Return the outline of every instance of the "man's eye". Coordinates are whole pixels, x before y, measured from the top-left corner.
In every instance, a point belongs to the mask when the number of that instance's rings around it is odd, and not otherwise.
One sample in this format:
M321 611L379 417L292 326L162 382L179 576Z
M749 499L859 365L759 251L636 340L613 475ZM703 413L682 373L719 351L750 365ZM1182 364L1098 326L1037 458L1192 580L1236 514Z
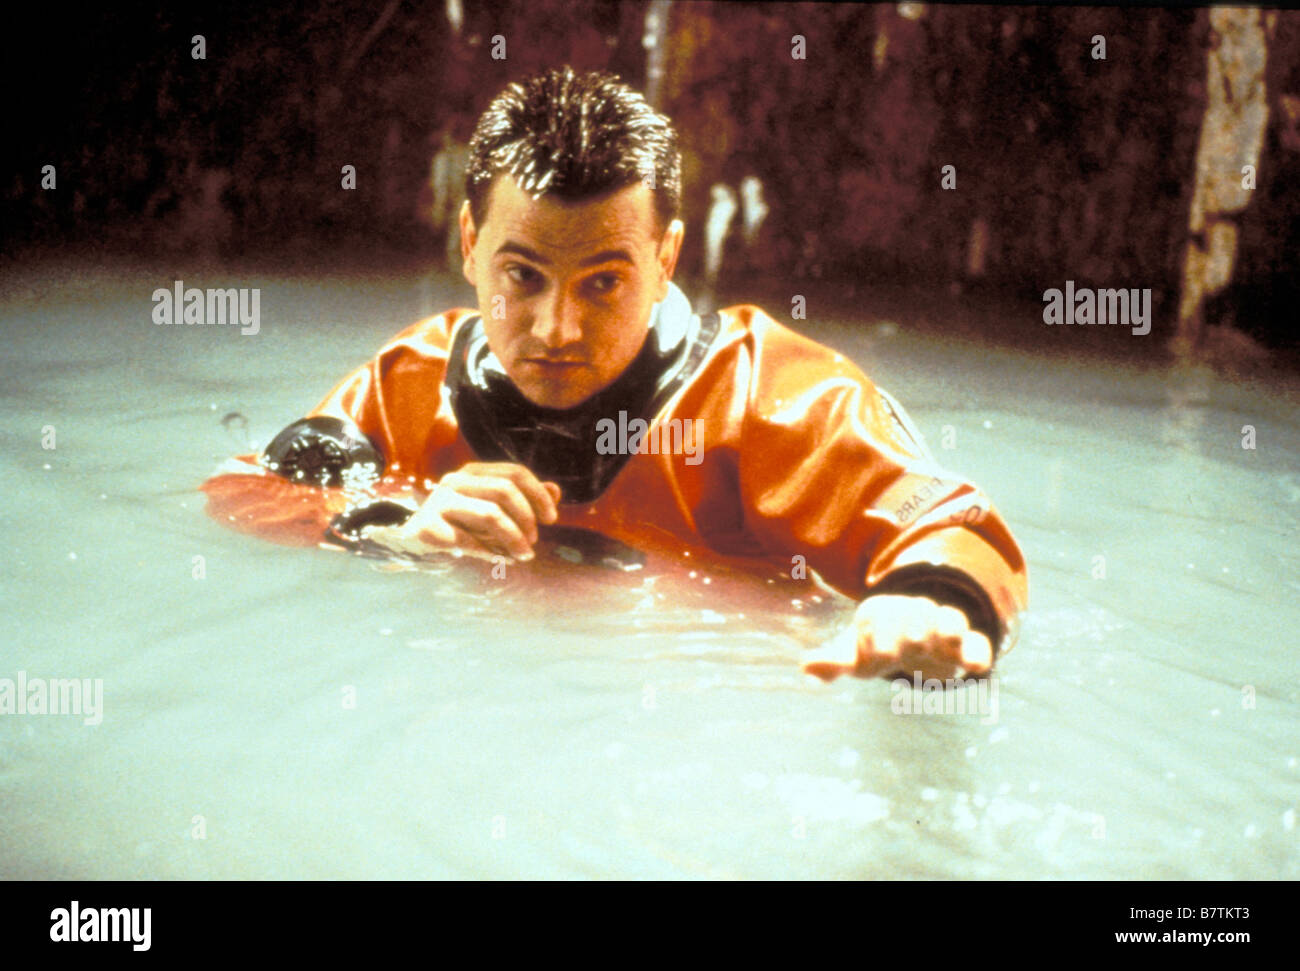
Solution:
M610 292L618 285L619 277L615 274L609 273L607 274L601 274L591 278L589 285L594 292L601 294L605 294Z
M529 267L522 265L515 264L506 268L506 272L513 282L523 285L530 285L535 283L541 277L536 271Z

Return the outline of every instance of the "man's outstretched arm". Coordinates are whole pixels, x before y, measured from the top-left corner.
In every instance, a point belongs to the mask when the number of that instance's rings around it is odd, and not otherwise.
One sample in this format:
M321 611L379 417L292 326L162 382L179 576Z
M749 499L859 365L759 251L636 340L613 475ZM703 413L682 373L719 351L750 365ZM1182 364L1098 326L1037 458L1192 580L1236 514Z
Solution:
M1006 523L979 487L937 466L899 404L875 387L851 362L787 331L773 331L765 342L766 367L756 369L750 390L739 478L749 524L767 547L798 555L828 583L861 603L849 628L809 657L806 669L825 678L847 673L869 677L919 673L925 678L984 673L1015 642L1019 616L1028 603L1024 558Z

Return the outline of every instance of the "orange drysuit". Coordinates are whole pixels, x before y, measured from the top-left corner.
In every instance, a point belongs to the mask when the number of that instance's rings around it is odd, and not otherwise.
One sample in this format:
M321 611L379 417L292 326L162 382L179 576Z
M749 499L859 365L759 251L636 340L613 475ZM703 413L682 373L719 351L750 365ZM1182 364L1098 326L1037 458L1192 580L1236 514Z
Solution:
M526 403L507 381L486 343L477 311L459 308L420 322L397 334L372 360L346 377L307 417L340 421L366 442L380 476L360 491L369 496L425 497L440 477L472 461L517 460L563 486L558 525L597 531L643 551L714 556L722 563L752 563L799 577L806 568L854 600L882 592L923 595L964 610L972 628L986 633L998 653L1011 647L1028 597L1025 561L1004 520L976 486L937 467L899 403L873 385L851 361L778 323L755 306L736 306L701 319L674 285L656 308L642 359L656 339L678 350L656 358L660 385L627 397L629 412L604 401L597 448L561 428L557 438L528 438L534 429L562 422L566 414L539 409L529 418ZM291 480L266 458L247 454L203 483L211 515L236 527L285 543L319 544L336 516L356 505L359 489ZM640 437L627 434L640 401L650 429ZM565 469L591 461L595 470L566 484ZM492 423L512 407L513 419Z

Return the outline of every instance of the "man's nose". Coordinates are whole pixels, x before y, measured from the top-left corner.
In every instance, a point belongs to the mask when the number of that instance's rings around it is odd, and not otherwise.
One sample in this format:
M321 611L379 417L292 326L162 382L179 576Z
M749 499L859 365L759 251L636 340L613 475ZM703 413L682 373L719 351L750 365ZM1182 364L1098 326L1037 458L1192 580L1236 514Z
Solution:
M533 337L549 349L559 349L579 342L583 337L577 304L562 287L555 287L539 301L531 332Z

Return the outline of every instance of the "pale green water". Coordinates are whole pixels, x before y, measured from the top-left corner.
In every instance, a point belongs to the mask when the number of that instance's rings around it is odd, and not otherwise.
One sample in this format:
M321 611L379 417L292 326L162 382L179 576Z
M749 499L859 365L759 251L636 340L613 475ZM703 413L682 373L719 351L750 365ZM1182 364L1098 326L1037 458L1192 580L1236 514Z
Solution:
M88 727L76 716L0 715L0 876L104 878L273 877L876 877L1296 878L1300 751L1296 656L1300 435L1295 398L1211 379L939 343L915 334L806 328L849 353L907 406L942 460L987 489L1029 555L1032 607L1019 644L1000 669L998 717L893 715L888 683L841 680L828 686L799 674L798 653L840 623L842 604L797 611L769 591L557 568L547 592L529 581L490 585L473 569L389 573L346 555L283 548L227 531L205 517L196 484L238 447L218 419L239 409L260 445L415 316L467 298L428 299L415 282L184 276L190 286L262 286L262 332L153 326L149 293L176 277L169 271L122 277L8 278L4 291L0 394L4 395L0 676L103 678L103 723ZM1258 449L1241 450L1241 427L1256 426ZM56 427L57 448L41 449L43 426ZM193 556L204 556L206 579L193 579Z

